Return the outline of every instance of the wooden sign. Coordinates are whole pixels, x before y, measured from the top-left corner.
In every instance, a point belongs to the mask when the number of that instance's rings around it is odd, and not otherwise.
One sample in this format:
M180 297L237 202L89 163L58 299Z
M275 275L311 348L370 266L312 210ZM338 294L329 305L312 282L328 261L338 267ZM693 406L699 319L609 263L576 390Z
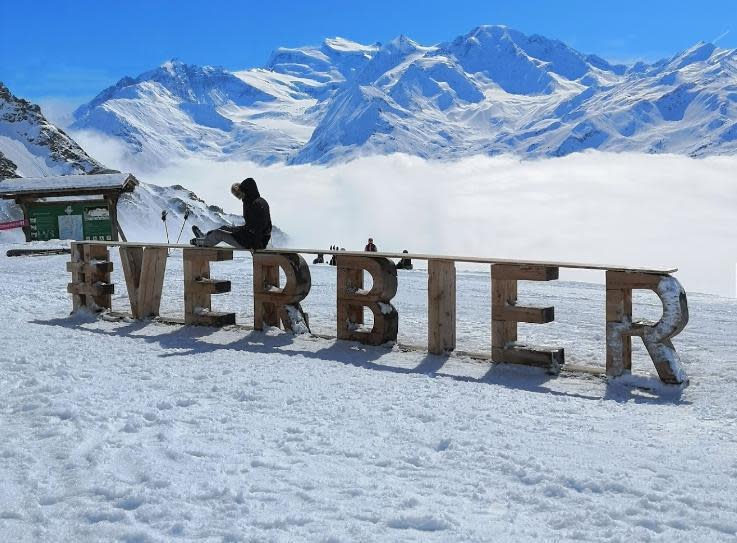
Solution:
M232 260L233 256L232 251L217 248L207 249L188 248L183 250L185 323L201 325L222 326L235 323L235 313L218 312L212 311L211 302L211 295L231 292L231 281L212 279L210 275L210 262Z
M571 263L517 262L499 259L398 254L393 257L428 260L428 353L443 354L456 349L456 261L491 263L491 358L493 362L538 366L553 374L558 373L564 362L564 349L559 347L529 345L518 337L518 323L548 324L555 320L555 307L531 307L518 304L519 281L553 281L559 278L559 267L606 269L606 374L614 378L632 370L631 337L641 337L661 380L666 383L679 384L687 382L687 377L671 339L683 330L689 320L686 294L679 282L669 274L672 270L652 270ZM393 262L383 255L338 251L321 251L335 255L337 266L337 338L374 346L398 340L399 315L392 303L398 287L397 271ZM310 268L297 251L266 250L253 252L254 329L261 330L268 326L280 326L294 333L309 332L309 320L301 305L311 290ZM235 314L212 311L211 295L230 292L230 281L210 278L210 262L232 260L233 249L178 246L183 251L185 324L220 326L235 323ZM159 315L168 245L120 243L110 243L121 247L121 257L133 317L139 319ZM85 308L96 311L110 309L114 286L110 282L111 263L106 243L72 243L72 260L66 265L73 278L67 289L73 296L74 310ZM632 293L633 289L649 289L657 294L663 305L663 314L657 322L632 320ZM373 315L373 326L368 330L364 325L364 313L367 308ZM364 273L371 275L372 288L364 288ZM284 286L280 285L280 269L286 278Z
M607 271L606 276L606 375L618 376L631 371L631 336L640 336L654 364L660 378L664 383L679 384L686 381L686 374L671 339L685 328L689 318L686 294L679 282L673 276ZM663 314L658 322L632 321L632 289L646 289L654 291L661 300L663 307Z
M559 271L558 267L525 265L495 264L491 266L492 290L492 361L545 367L550 373L557 373L564 362L564 349L528 345L517 340L517 322L541 324L549 323L554 320L554 307L526 307L517 305L518 281L549 281L558 279Z
M77 243L71 243L71 261L67 263L67 269L72 275L72 280L67 287L67 291L72 294L73 304L73 312L83 308L91 311L98 312L112 307L111 296L114 292L114 285L110 283L110 275L113 269L113 265L109 258L109 252L106 246L95 246Z
M337 335L339 339L351 340L371 345L380 345L389 341L396 341L398 332L398 314L391 302L397 291L397 274L395 265L385 257L361 257L336 255L337 275ZM362 328L364 307L373 312L373 327L369 332ZM363 287L363 271L370 273L373 284L368 292Z
M308 319L299 302L307 296L311 287L311 276L309 267L304 259L298 253L268 254L254 253L253 258L254 320L254 329L263 331L264 325L278 327L281 320L285 330L297 333L303 333L309 331ZM284 271L286 279L285 285L280 287L280 269Z

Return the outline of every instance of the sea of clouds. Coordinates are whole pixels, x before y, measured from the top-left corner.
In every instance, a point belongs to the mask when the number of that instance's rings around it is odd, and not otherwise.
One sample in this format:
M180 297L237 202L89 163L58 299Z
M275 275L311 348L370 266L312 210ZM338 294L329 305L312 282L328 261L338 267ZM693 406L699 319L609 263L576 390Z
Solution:
M127 163L116 146L88 135L74 134L86 150L106 164L135 172L142 181L161 185L182 184L206 200L238 214L240 205L229 193L230 184L250 176L256 179L263 195L270 203L273 221L289 235L292 247L325 248L334 243L349 249L362 249L370 235L381 250L528 259L680 268L677 275L688 291L735 296L737 255L737 157L712 157L697 159L676 155L587 152L554 159L526 160L508 156L495 157L477 156L447 163L403 155L365 157L337 165L262 166L247 162L220 162L190 158L152 172ZM561 278L603 281L603 272L561 272Z

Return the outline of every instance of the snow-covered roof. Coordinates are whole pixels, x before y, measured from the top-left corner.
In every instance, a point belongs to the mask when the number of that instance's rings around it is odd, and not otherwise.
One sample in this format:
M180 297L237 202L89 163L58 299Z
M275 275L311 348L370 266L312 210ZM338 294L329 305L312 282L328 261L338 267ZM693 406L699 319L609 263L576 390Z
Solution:
M8 179L0 181L0 198L12 198L23 195L32 195L42 194L46 196L78 194L82 193L130 191L138 184L138 180L130 173L112 173L110 174L78 175L54 176L35 178L22 178Z

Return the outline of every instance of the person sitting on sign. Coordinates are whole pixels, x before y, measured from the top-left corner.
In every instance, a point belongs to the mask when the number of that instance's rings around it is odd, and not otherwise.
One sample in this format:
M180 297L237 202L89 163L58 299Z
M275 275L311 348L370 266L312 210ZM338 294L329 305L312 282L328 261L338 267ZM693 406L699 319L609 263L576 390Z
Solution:
M369 252L377 252L377 248L373 241L373 238L369 238L368 241L367 245L365 247L364 251Z
M243 201L243 216L246 224L239 226L226 225L203 234L200 228L194 225L192 229L196 237L189 242L194 246L210 247L222 242L237 248L252 249L265 249L270 240L272 228L269 205L266 200L260 196L255 180L250 177L239 183L234 183L231 187L232 194Z
M413 265L411 259L407 258L402 258L395 266L397 270L402 269L407 270L411 270L413 269ZM407 254L408 253L407 249L403 250L403 254Z

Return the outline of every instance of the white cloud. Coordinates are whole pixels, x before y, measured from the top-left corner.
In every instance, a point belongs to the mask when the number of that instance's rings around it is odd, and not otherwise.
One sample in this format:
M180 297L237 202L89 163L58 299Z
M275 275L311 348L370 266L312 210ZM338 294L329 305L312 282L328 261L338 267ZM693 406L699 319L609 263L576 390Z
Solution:
M290 235L293 246L325 248L333 243L360 250L371 235L381 250L521 258L539 260L598 262L640 266L679 266L678 276L687 290L734 296L737 248L737 157L714 157L699 159L669 155L620 154L591 152L553 159L524 161L509 157L474 157L454 162L438 162L402 155L362 158L342 165L260 166L245 162L218 162L190 159L141 178L157 184L183 184L208 201L237 214L240 206L229 194L230 183L252 176L271 205L273 221ZM566 274L562 277L603 280L603 275Z
M131 161L126 146L121 140L101 133L93 130L76 130L69 132L69 135L93 158L109 168L117 169L123 171L127 171L131 170ZM137 170L134 166L133 170Z

